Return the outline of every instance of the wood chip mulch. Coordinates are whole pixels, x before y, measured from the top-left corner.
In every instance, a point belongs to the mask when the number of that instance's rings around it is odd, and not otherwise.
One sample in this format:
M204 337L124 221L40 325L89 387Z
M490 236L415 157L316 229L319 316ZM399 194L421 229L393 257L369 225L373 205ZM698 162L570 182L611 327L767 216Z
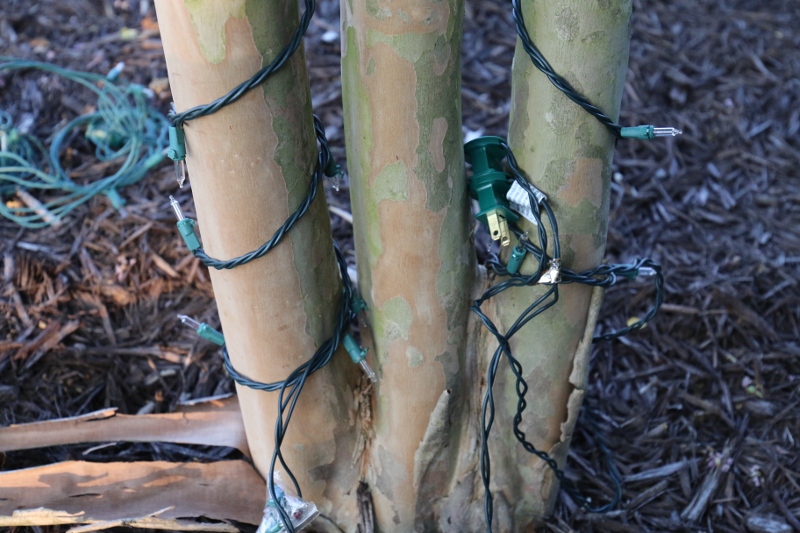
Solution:
M553 532L718 531L800 531L800 328L800 52L800 4L791 0L678 0L671 2L635 0L630 69L624 93L622 124L674 125L686 133L674 141L619 143L615 160L608 261L649 256L662 264L666 277L666 302L655 322L631 337L595 348L587 403L570 454L568 475L599 503L612 496L590 426L594 424L613 453L625 484L621 506L601 516L583 513L563 492L547 528ZM233 391L217 350L177 322L178 312L218 325L208 272L180 248L166 199L169 193L191 207L189 190L178 190L169 166L122 192L129 204L123 217L101 196L75 211L60 228L29 232L0 219L0 250L4 265L0 293L0 425L70 416L114 405L123 413L169 412L181 401ZM125 60L125 77L152 88L163 112L171 99L157 29L149 2L69 0L33 2L8 0L0 8L0 53L103 73ZM515 41L507 1L470 2L465 23L463 112L465 131L505 136L509 113L510 68ZM325 1L310 28L307 46L315 108L325 124L337 160L344 161L337 4ZM54 126L92 103L92 97L42 73L0 74L0 107L31 122L40 139L50 135ZM0 468L8 470L70 459L111 460L208 460L238 456L234 450L190 446L120 443L105 447L73 446L0 454ZM643 284L624 284L609 291L602 312L602 329L616 328L645 311L653 292ZM91 146L76 138L69 156L78 180L95 177ZM325 186L330 204L349 209L347 183L338 193ZM336 238L352 251L351 229L333 216Z

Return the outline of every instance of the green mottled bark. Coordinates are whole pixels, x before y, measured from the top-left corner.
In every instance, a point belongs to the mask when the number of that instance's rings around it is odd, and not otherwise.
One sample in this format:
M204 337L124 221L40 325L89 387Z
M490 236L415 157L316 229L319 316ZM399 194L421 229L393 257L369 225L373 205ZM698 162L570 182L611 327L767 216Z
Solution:
M519 163L533 183L547 194L558 220L564 267L578 271L593 267L602 262L608 225L609 195L614 138L601 124L564 96L531 63L523 49L518 44L513 65L511 118L508 139ZM602 294L584 285L561 285L559 304L533 321L514 337L512 347L525 368L530 389L523 428L535 446L552 454L563 465L584 391L588 368L588 347ZM531 37L555 69L611 117L617 118L628 61L631 0L602 0L586 2L532 0L523 4L523 12ZM553 476L543 463L515 445L510 423L500 423L491 441L494 484L508 503L516 531L550 513L558 488ZM500 323L510 324L542 289L523 288L503 293L495 302ZM498 414L502 420L511 420L517 404L513 381L507 373L497 386Z
M356 387L357 371L342 355L312 378L298 405L284 450L305 492L344 532L356 531L356 483L363 480L370 486L378 532L467 532L483 530L483 490L478 472L479 411L491 341L476 321L470 321L468 305L486 278L476 275L462 148L460 94L460 51L463 0L346 0L342 3L343 99L360 290L369 307L360 334L380 379L373 393ZM307 79L301 53L279 75L232 107L186 126L190 172L205 248L215 256L233 257L260 245L288 215L305 192L315 157ZM330 246L330 231L323 198L318 198L309 214L284 243L266 257L241 269L212 273L220 314L236 367L259 380L276 381L306 358L330 333L339 284ZM550 198L559 219L565 266L577 270L596 265L602 258L608 220L608 189L613 139L598 123L556 91L519 49L514 63L510 141L521 167ZM250 1L157 0L173 91L180 110L212 100L252 74L288 40L297 18L294 4ZM583 286L563 286L559 305L528 325L512 342L531 386L524 428L535 444L563 462L583 394L591 338L602 294ZM630 0L597 0L576 6L575 2L530 0L524 11L532 36L554 67L609 114L617 116L627 60ZM552 506L556 490L551 473L519 447L510 431L516 399L508 373L501 373L496 388L498 415L491 443L497 531L530 531ZM240 389L243 415L256 466L264 473L276 414L274 396ZM487 310L498 324L510 325L538 291L522 288L494 299Z
M305 59L301 47L288 63L258 89L212 115L189 122L185 128L189 174L204 249L213 257L231 258L253 250L269 239L305 196L317 160ZM210 272L222 326L234 366L245 375L266 383L282 380L333 334L340 284L331 241L331 231L324 196L319 194L308 212L279 245L262 258L235 269ZM210 102L223 95L271 61L289 41L298 22L297 3L285 2L194 0L157 0L156 4L173 95L179 111ZM359 476L351 461L357 433L352 391L360 373L343 352L326 367L311 376L301 396L282 449L306 496L337 523L355 523L356 517L353 491ZM256 468L265 476L272 452L278 395L237 386L248 442ZM262 509L266 494L252 494L252 506Z
M343 86L346 137L360 289L369 306L368 324L361 334L374 355L379 377L374 415L375 426L365 451L370 462L365 478L371 487L379 531L438 531L442 507L455 479L458 443L467 423L466 334L469 296L474 263L469 234L470 225L463 159L460 107L460 48L463 7L462 0L347 0L342 2Z

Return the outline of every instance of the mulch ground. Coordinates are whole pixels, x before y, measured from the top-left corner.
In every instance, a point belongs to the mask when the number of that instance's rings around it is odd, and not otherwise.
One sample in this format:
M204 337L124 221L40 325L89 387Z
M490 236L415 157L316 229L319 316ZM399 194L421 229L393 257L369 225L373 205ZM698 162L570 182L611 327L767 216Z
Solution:
M800 345L800 178L800 4L793 0L635 0L630 70L624 93L622 124L674 125L685 131L675 142L620 142L615 159L608 255L610 262L648 255L662 264L666 277L666 303L654 324L622 341L596 347L586 401L625 481L622 505L605 515L585 515L563 492L548 528L553 531L800 531ZM169 165L122 192L129 204L124 218L101 196L75 211L59 229L27 231L0 219L0 246L4 267L0 290L0 424L21 423L79 414L114 405L123 413L169 412L179 402L233 391L217 350L177 323L177 312L218 324L207 271L175 245L177 237L165 197L174 193L185 207L191 205L189 190L178 190ZM51 61L62 66L105 73L119 61L126 62L125 78L152 87L164 112L170 99L162 51L149 2L69 0L33 2L5 0L0 8L0 54ZM504 136L508 118L513 37L508 2L489 0L466 6L463 107L465 130ZM48 75L0 73L0 108L34 123L33 131L45 139L56 125L92 103L92 98ZM336 159L344 161L339 65L338 6L325 1L310 30L307 45L315 108L325 122ZM236 451L194 446L120 443L104 447L73 446L0 454L0 469L14 469L70 459L102 461L160 459L179 461L235 457ZM611 496L596 445L582 422L571 450L568 473L597 502ZM612 329L646 310L651 294L646 284L614 287L607 293L601 328ZM98 176L89 143L75 138L69 156L80 180ZM333 216L336 239L352 249L350 226ZM348 209L347 186L338 192L326 190L330 204Z

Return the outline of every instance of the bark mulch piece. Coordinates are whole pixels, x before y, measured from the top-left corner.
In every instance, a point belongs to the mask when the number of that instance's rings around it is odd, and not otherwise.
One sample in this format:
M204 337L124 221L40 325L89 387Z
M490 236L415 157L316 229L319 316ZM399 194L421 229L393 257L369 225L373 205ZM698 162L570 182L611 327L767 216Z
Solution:
M648 255L662 264L666 277L666 303L654 324L619 342L596 346L585 409L568 458L568 475L597 503L612 496L596 441L599 436L613 452L624 482L621 506L605 515L584 514L563 492L547 528L553 531L800 531L800 344L800 178L800 4L791 1L713 0L658 2L634 1L633 41L621 123L675 125L686 133L675 141L620 142L615 160L608 252L609 262ZM169 167L122 191L128 203L124 217L100 196L75 211L60 228L28 232L0 219L0 250L3 266L0 299L0 424L22 423L74 415L114 406L122 413L169 413L180 401L232 392L217 349L177 323L178 312L218 325L208 273L181 245L166 198L174 193L190 217L193 213L189 189L178 189ZM171 98L153 10L148 1L52 0L34 3L9 0L0 9L0 49L4 55L45 60L67 67L104 73L123 60L126 78L151 87L163 112ZM515 43L508 2L469 2L465 24L463 103L465 131L505 136L509 110L511 61ZM307 48L315 110L325 123L335 158L344 162L337 4L325 1L310 28ZM51 134L54 126L91 102L90 96L56 79L36 73L0 74L0 106L19 120L30 120L41 139ZM67 446L0 454L0 468L7 470L67 460L210 460L241 457L236 450L162 444L117 444L107 447ZM644 312L653 294L647 283L630 283L608 291L600 328L607 331ZM91 146L76 138L70 157L80 179L96 179ZM352 257L352 230L344 220L332 217L335 235ZM338 192L325 185L330 204L349 210L347 180Z

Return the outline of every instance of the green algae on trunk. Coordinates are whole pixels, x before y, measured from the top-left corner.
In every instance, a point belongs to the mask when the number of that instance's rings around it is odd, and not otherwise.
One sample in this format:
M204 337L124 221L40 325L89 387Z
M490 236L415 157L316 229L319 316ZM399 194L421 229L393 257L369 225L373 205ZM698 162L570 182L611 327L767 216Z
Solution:
M371 485L379 531L435 531L440 507L451 490L459 441L467 418L468 383L465 378L466 328L474 260L469 236L470 220L464 173L460 110L460 48L463 7L461 0L366 0L342 1L343 69L343 96L354 227L361 293L369 305L369 329L362 330L362 338L372 349L379 375L374 438L366 452L370 461L365 480Z

